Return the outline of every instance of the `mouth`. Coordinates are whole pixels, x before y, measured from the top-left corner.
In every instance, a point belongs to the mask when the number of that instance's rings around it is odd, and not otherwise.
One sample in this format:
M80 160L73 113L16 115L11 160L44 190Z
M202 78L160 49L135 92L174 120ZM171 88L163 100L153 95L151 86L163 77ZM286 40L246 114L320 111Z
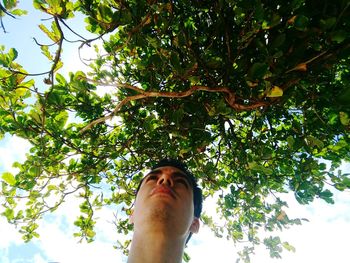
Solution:
M166 195L170 196L175 199L176 198L174 193L171 188L165 187L157 187L152 190L151 195L155 195L158 194L162 195Z

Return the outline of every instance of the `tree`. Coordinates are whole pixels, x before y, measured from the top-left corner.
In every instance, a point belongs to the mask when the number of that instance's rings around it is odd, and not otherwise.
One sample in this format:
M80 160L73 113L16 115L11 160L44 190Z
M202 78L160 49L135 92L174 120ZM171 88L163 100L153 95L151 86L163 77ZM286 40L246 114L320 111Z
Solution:
M75 221L80 230L76 235L89 241L94 239L95 209L113 204L122 205L129 214L135 190L144 169L159 159L169 157L183 159L197 176L206 197L218 195L217 210L224 220L220 224L207 215L201 219L219 235L237 241L248 240L250 245L240 254L246 262L255 245L265 243L272 257L280 257L281 248L292 249L290 245L273 236L262 241L257 233L262 229L272 231L301 223L301 219L290 219L283 209L287 205L277 194L293 191L299 203L307 204L318 198L333 203L330 186L342 191L350 188L350 175L338 170L342 160L349 161L350 97L350 3L344 0L243 1L235 0L198 1L110 0L101 1L35 0L34 6L51 17L50 28L44 24L38 25L51 41L51 45L36 44L52 64L45 76L44 83L35 83L33 75L16 62L17 53L16 49L2 47L0 57L0 135L7 133L25 138L33 145L25 162L13 164L20 170L16 175L6 172L2 175L1 193L4 198L2 213L10 223L21 224L21 231L26 241L36 236L37 222L45 213L55 211L68 195L77 194L81 201L81 216ZM66 78L58 72L65 62L61 60L63 47L70 44L66 32L73 32L83 48L102 41L102 45L95 45L96 59L89 62L90 72L72 72ZM86 30L96 35L92 40L76 32L69 20L78 13L86 16ZM22 10L13 12L16 1L2 1L7 14L20 15ZM118 223L118 231L128 232L132 227L122 218ZM106 86L115 87L115 92L98 95L96 90ZM17 204L26 199L26 208L21 210Z

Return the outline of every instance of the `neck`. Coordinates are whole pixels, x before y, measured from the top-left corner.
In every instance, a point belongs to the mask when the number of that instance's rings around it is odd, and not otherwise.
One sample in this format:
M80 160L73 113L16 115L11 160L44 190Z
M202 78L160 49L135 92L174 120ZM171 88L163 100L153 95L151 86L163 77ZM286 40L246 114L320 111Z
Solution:
M181 263L184 250L184 243L185 243L183 239L173 239L166 235L162 233L158 233L146 235L134 232L134 234L127 263Z

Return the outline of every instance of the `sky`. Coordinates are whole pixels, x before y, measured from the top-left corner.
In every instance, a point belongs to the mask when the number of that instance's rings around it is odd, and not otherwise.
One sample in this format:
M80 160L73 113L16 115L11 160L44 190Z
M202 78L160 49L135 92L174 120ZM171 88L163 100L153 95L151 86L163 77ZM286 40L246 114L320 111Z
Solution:
M20 235L13 225L8 224L4 217L0 217L0 263L36 263L105 262L124 263L126 259L121 252L113 248L117 240L123 240L131 236L122 236L115 232L115 227L112 223L114 210L110 208L105 208L97 212L99 219L96 227L97 237L93 243L79 243L77 239L72 236L76 229L73 223L76 217L79 204L77 198L71 198L52 214L46 215L40 223L39 231L40 237L28 243L23 242ZM350 193L335 191L335 205L326 204L323 200L316 200L310 205L301 206L295 200L291 193L280 196L290 205L286 211L289 217L307 218L310 222L304 222L302 226L294 226L278 234L283 241L287 241L296 248L296 252L282 252L282 259L271 259L264 247L257 248L255 254L252 258L252 262L265 263L317 262L321 263L332 262L343 263L348 262L348 244L350 244ZM15 20L5 17L4 22L6 29L9 33L0 32L0 45L4 44L6 48L15 47L19 52L18 61L32 73L43 72L47 70L46 60L40 53L40 49L34 46L33 36L40 41L47 41L36 25L40 23L40 14L31 9L29 0L20 2L20 7L30 10L28 15ZM193 236L186 251L191 257L191 263L220 262L236 262L238 248L231 242L224 239L215 238L213 233L206 227L202 225L199 233ZM13 161L24 161L30 146L26 141L15 136L6 135L4 139L0 141L0 176L4 171L17 172L12 166ZM77 57L76 44L74 48L63 47L66 72L83 68ZM211 214L215 214L215 208L212 200L206 200L204 204L204 210ZM344 164L342 168L345 171L350 171L350 164Z

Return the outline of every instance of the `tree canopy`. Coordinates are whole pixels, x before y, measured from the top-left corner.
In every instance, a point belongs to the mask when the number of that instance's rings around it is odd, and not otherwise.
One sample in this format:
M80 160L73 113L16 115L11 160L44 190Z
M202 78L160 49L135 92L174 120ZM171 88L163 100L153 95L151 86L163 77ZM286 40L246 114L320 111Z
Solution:
M38 222L46 212L54 212L69 194L81 199L81 214L75 223L81 230L75 235L92 242L94 238L95 210L103 206L120 205L129 214L134 197L134 192L144 170L160 159L167 157L183 160L197 177L206 197L218 196L217 212L222 218L219 223L208 215L203 215L202 221L213 229L216 235L237 241L250 241L241 255L246 262L256 245L265 244L273 257L279 257L283 247L290 250L291 246L274 236L261 240L259 230L273 231L301 223L300 219L290 219L283 209L289 204L279 198L279 194L292 191L300 204L307 204L318 198L333 203L331 187L342 191L350 188L350 176L338 169L342 161L350 161L350 3L346 0L293 0L289 1L243 0L185 0L181 1L133 0L70 1L66 0L33 0L33 6L51 18L38 25L51 44L43 44L36 41L30 49L39 48L51 64L46 73L29 72L16 61L18 54L15 48L0 46L0 136L7 134L16 135L29 141L32 147L24 163L15 163L18 173L3 172L1 181L2 213L12 224L20 224L24 239L28 241L37 235ZM65 47L73 41L65 36L69 33L76 37L75 41L81 43L80 47L91 47L96 54L94 60L83 62L89 64L89 72L75 71L64 77L60 72L65 63L61 58ZM26 12L17 8L15 0L2 0L0 17L21 15ZM77 32L71 19L78 14L84 16L88 35L95 34L95 38L87 38L82 32ZM117 231L126 233L132 229L125 218L117 221ZM1 19L2 35L6 33L6 23ZM113 92L100 92L106 87L114 87ZM36 81L35 75L44 75L44 81ZM21 200L25 200L25 207L17 205Z

